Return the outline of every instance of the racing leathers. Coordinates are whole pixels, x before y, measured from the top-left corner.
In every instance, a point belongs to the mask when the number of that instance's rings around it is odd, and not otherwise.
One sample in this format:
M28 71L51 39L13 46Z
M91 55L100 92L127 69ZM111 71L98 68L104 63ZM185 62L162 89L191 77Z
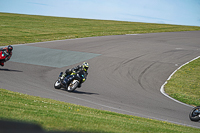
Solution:
M71 69L67 69L64 74L62 71L60 74L61 79L64 79L66 76L71 75L76 75L78 72L80 75L84 75L83 76L79 78L81 78L80 83L78 87L79 88L80 88L82 83L85 82L86 78L87 78L88 72L83 70L83 67L80 65L78 65L78 66Z

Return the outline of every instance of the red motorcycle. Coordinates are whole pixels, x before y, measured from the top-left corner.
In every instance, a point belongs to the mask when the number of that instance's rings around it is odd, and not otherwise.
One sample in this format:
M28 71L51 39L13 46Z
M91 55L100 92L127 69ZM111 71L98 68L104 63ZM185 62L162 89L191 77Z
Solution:
M4 51L0 51L0 62L5 62L6 55L5 55Z

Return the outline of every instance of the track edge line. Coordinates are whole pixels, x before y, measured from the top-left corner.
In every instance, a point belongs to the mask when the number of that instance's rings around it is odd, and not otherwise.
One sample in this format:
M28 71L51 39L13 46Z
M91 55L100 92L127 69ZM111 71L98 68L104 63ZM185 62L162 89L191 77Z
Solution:
M164 90L164 86L166 85L168 80L170 80L173 75L181 68L187 64L199 58L200 58L200 56L197 57L187 62L176 69L168 78L162 86L161 85L160 91L163 95L176 102L184 105L190 107L194 107L192 106L177 100L171 97L167 94L166 94Z

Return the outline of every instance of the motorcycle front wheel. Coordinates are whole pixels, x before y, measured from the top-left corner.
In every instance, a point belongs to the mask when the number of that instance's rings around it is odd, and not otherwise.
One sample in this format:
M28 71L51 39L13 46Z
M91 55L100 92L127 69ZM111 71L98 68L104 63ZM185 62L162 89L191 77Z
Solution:
M198 107L194 107L191 111L189 115L190 120L192 121L196 121L196 122L200 120L200 114L198 113L200 110L200 106L196 106Z
M61 83L58 79L54 84L54 88L56 89L60 89L61 87Z
M66 90L69 92L73 92L78 86L80 82L79 80L75 79L71 81Z

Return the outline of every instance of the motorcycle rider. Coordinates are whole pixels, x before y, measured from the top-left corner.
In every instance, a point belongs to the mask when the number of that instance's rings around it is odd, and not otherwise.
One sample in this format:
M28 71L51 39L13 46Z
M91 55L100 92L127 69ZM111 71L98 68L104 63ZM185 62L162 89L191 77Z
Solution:
M60 73L61 80L62 78L63 80L66 76L71 75L76 75L77 73L81 73L81 75L84 75L81 79L80 83L78 87L79 88L80 88L82 83L85 82L86 78L87 78L88 72L87 71L89 67L89 63L85 62L84 61L82 65L79 65L71 69L67 69L63 75L63 72Z
M8 61L11 57L12 56L12 52L13 48L10 44L8 47L2 48L1 47L0 51L4 51L6 57L5 60L1 61L0 64L2 66L4 66L4 62Z

